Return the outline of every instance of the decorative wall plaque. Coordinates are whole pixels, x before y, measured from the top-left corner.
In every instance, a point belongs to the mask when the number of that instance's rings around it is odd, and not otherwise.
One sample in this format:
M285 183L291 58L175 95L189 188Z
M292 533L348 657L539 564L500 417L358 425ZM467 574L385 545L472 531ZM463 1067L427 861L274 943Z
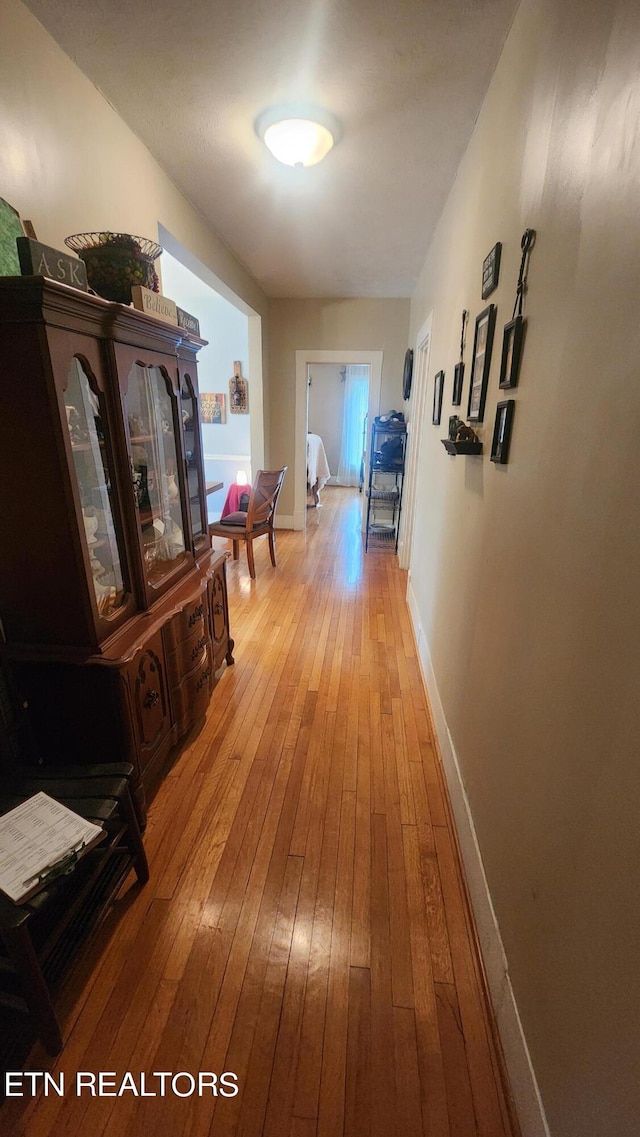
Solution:
M133 285L131 289L132 300L134 308L174 326L178 324L176 305L174 301L140 285Z
M232 414L248 414L248 394L247 381L243 377L241 373L241 361L234 361L234 375L229 381L229 409Z
M87 276L85 264L79 258L45 245L26 236L16 238L17 251L22 275L33 275L46 277L85 291L88 290Z
M176 310L178 326L188 331L195 336L200 337L200 327L198 319L185 311L178 306Z

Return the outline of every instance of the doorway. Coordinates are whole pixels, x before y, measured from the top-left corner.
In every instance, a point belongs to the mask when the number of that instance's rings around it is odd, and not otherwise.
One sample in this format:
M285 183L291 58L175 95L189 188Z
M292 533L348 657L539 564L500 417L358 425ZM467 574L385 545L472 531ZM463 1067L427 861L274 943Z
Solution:
M208 342L198 354L199 395L209 396L208 414L202 414L202 428L206 482L223 486L207 498L209 522L218 521L229 485L237 482L239 472L251 483L253 473L264 466L265 455L262 368L262 329L260 316L160 225L159 234L164 253L162 262L163 290L200 322L200 336ZM247 413L232 413L230 403L232 377L235 373L236 362L240 363L242 375L250 390ZM214 401L219 413L209 411Z
M354 368L352 373L354 384L358 376L355 367L368 369L368 382L366 412L368 425L364 448L365 456L368 451L368 442L370 425L376 415L380 413L380 400L383 352L379 351L348 351L300 350L296 353L295 480L293 529L302 529L306 527L307 480L306 459L308 430L319 433L313 429L308 400L308 378L320 373L317 369L319 365L325 364L333 366L337 373L345 367L345 384L349 376L349 367ZM358 434L358 476L362 445L362 433ZM364 416L356 409L356 417L359 421L358 430L362 432ZM356 400L349 399L349 406L358 408L362 405ZM340 406L344 407L344 392L340 399ZM353 433L348 431L347 436L353 438ZM331 474L335 473L330 464ZM340 442L343 433L341 429Z
M327 484L351 487L361 487L369 398L370 367L368 363L356 364L316 363L308 366L308 432L320 438L330 472Z

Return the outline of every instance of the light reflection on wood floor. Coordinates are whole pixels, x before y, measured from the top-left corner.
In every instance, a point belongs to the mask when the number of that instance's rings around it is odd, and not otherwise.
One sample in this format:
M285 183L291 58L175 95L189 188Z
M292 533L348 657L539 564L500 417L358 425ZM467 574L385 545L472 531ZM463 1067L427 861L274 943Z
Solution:
M146 838L152 878L143 891L130 893L62 1000L66 1047L55 1065L36 1049L30 1068L66 1072L66 1097L9 1103L0 1114L0 1130L30 1137L138 1137L155 1132L171 1137L342 1137L346 1135L457 1137L506 1137L512 1133L486 1010L405 602L406 577L389 551L363 553L358 491L326 488L321 510L309 510L307 534L278 532L278 569L270 567L266 540L255 542L257 580L250 582L245 556L227 565L236 662L215 689L205 726L176 762L153 803ZM126 1072L234 1071L241 1090L237 1097L76 1097L73 1082L77 1070Z

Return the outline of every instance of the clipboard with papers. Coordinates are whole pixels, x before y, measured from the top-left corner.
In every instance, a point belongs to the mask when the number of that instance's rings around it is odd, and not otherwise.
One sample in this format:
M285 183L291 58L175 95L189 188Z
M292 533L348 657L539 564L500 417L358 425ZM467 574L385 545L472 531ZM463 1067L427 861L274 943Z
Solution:
M106 835L103 827L87 820L44 792L38 792L0 817L0 891L16 904L22 904L57 877L71 871L78 860Z

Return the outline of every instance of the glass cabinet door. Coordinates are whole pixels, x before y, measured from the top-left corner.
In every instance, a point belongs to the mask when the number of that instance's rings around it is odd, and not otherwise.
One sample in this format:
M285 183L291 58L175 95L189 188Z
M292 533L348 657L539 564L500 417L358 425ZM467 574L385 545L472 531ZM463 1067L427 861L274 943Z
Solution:
M113 503L114 497L110 474L112 463L107 421L104 411L103 398L93 387L80 359L74 356L69 367L67 388L64 392L64 401L76 480L80 497L85 539L89 555L96 606L100 617L109 618L122 605L126 592L119 541L115 523Z
M181 381L181 404L182 424L191 527L194 545L200 544L205 535L203 515L204 488L201 484L201 472L200 437L197 410L197 402L190 377L185 372Z
M144 572L147 585L156 589L187 557L178 473L178 452L174 430L173 404L167 379L161 367L134 363L130 369L126 402L126 411L129 439L129 451L135 499L142 537Z

